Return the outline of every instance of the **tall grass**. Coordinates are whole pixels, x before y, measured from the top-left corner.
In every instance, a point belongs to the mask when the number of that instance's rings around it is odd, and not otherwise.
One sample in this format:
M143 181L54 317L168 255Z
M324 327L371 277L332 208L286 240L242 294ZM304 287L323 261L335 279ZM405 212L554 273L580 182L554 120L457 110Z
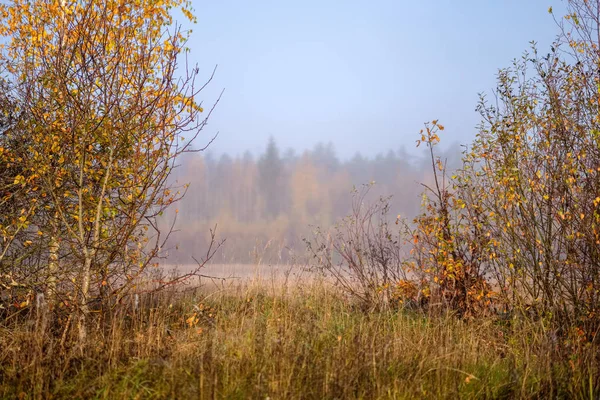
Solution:
M141 297L138 309L123 305L112 310L109 321L97 313L96 326L84 344L68 337L65 341L49 325L46 329L35 314L20 316L0 327L0 398L275 398L537 398L541 397L596 398L600 393L598 351L580 342L559 343L545 328L543 319L537 322L499 317L474 320L459 319L450 314L433 316L394 308L369 313L324 282L313 282L309 285L263 285L256 283L249 285L241 283L216 291L200 288Z

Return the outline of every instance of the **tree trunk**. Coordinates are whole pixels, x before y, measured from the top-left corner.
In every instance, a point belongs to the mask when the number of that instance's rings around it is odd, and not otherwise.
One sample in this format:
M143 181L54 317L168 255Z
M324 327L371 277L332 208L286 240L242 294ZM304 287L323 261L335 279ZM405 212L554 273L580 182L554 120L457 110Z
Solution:
M48 283L46 293L47 304L49 309L52 310L56 304L56 297L57 276L59 269L58 260L59 262L59 255L60 245L58 237L54 231L50 239L49 247L48 270Z
M86 251L84 266L82 273L81 295L79 311L78 326L79 338L82 345L87 336L87 326L86 326L89 313L89 292L91 277L91 264L92 260L91 255Z

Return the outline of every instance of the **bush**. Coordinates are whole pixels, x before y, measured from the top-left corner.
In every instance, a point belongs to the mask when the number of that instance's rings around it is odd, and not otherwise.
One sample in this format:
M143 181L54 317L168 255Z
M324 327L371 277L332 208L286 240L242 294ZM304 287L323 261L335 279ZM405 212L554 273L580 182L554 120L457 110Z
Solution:
M423 210L412 222L402 221L402 232L392 234L385 218L386 206L365 207L358 195L353 215L342 222L332 236L317 233L316 247L311 247L321 266L352 294L369 304L381 304L390 298L390 284L396 295L425 304L455 311L461 316L477 315L494 310L541 319L562 336L568 336L566 326L577 330L584 339L593 341L600 326L600 156L600 64L598 34L600 27L600 2L573 0L568 3L569 13L549 54L541 57L534 46L510 67L499 72L494 104L482 97L478 107L482 120L476 139L464 153L461 169L448 177L445 162L435 155L434 148L444 127L436 121L426 125L418 142L429 146L433 173L433 184L425 187ZM403 243L412 242L410 256L402 258Z
M305 240L309 251L316 263L316 268L331 278L349 294L360 301L369 308L387 307L394 296L396 283L407 278L404 263L404 256L399 233L391 230L389 216L389 197L381 197L377 202L370 204L366 199L372 184L353 190L352 213L339 222L330 233L317 229L312 241Z
M443 128L435 121L427 127L421 139L430 146L434 168L438 165L432 199L425 202L425 212L415 220L413 265L424 274L432 275L434 286L449 306L462 312L474 311L483 299L497 298L495 303L507 311L535 316L551 323L559 333L566 334L564 326L576 327L591 341L599 328L600 284L600 176L599 59L597 54L600 2L569 1L570 13L548 55L540 57L535 46L510 68L500 71L495 101L490 105L483 96L478 107L483 120L475 141L465 152L461 169L447 181L442 162L434 157L433 146L440 140L436 133Z

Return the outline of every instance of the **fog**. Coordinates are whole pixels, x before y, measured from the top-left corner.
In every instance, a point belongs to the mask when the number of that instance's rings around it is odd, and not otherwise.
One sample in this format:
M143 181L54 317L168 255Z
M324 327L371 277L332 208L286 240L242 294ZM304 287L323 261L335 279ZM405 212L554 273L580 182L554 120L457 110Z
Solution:
M318 143L313 149L299 153L291 149L281 150L272 137L257 158L248 152L241 156L232 157L227 154L217 156L200 153L188 154L175 171L175 185L189 185L186 195L169 213L168 220L176 219L168 253L169 263L183 265L193 263L193 258L202 259L209 247L211 239L210 231L216 227L216 240L226 240L211 261L218 263L231 263L276 264L306 261L304 238L310 240L313 231L318 228L328 230L350 212L354 190L364 190L369 186L366 203L389 197L391 221L399 215L410 218L419 212L423 184L431 181L431 162L428 153L413 154L401 149L370 157L364 156L359 152L349 159L339 159L332 143ZM461 148L456 143L438 154L451 170L459 165Z
M217 64L216 75L201 94L207 111L225 88L224 94L194 146L202 148L218 133L205 151L187 155L173 174L174 185L191 184L184 199L173 208L166 219L177 219L167 253L170 264L187 264L203 257L209 246L211 229L217 228L217 238L226 240L212 261L222 263L285 263L305 257L303 239L309 239L315 228L329 229L350 211L353 189L375 181L367 201L390 196L390 219L402 214L410 220L419 212L423 185L431 180L431 162L423 147L415 149L417 134L427 120L438 119L446 126L438 152L451 168L458 167L462 147L474 139L480 119L475 109L481 92L493 100L496 73L531 48L530 41L536 41L541 53L545 52L558 31L554 19L546 12L551 5L559 16L565 7L561 1L449 2L408 2L379 0L375 2L245 2L235 1L195 4L199 18L189 42L191 63L198 63L201 74L208 77Z

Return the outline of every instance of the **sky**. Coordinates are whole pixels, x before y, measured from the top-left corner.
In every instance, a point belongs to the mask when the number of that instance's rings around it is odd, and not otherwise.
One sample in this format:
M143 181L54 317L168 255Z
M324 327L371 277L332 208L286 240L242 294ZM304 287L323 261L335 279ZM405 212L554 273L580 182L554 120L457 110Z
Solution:
M189 61L200 66L200 78L207 78L217 64L216 77L199 97L207 109L225 88L223 96L196 146L204 145L211 135L219 132L219 137L210 147L211 152L238 155L248 150L255 154L261 153L272 135L282 149L292 148L300 152L320 142L332 142L342 160L359 152L368 156L404 148L410 151L424 122L438 118L446 127L442 143L467 143L474 137L479 118L475 111L479 93L492 93L498 68L507 67L536 41L540 52L545 53L558 32L556 25L548 10L551 5L556 15L561 15L566 6L562 0L303 0L256 1L236 0L192 1L198 19L189 42Z

